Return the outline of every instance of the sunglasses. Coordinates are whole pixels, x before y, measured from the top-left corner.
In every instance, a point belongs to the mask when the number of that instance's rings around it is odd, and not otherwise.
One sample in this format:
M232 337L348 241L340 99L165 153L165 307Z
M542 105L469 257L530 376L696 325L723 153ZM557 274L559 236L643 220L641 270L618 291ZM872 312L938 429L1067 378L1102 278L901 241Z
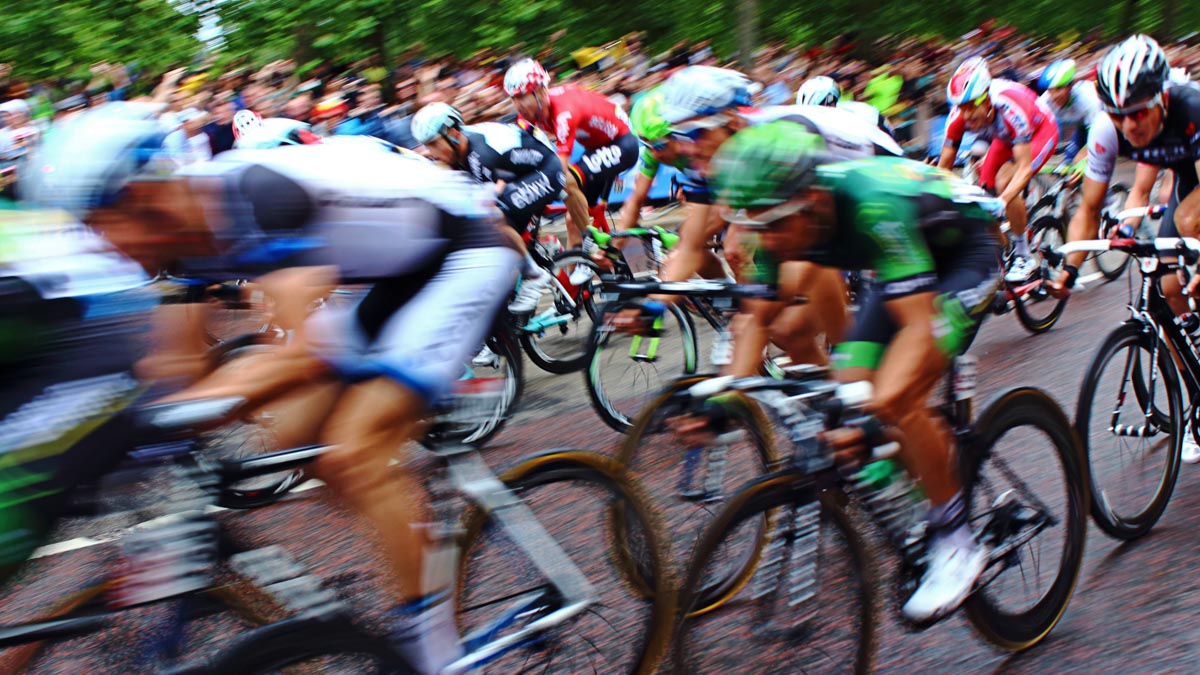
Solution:
M726 207L721 210L721 216L726 222L750 229L770 229L773 225L794 214L811 210L811 206L806 203L792 200L775 206L752 217L746 209L733 209Z
M673 139L670 138L670 133L669 135L652 141L648 141L644 139L638 139L641 145L653 152L658 152L664 150L670 143Z
M1143 103L1119 109L1104 106L1106 112L1114 123L1119 123L1129 118L1135 121L1140 121L1148 115L1150 110L1154 109L1162 104L1162 96L1159 94Z

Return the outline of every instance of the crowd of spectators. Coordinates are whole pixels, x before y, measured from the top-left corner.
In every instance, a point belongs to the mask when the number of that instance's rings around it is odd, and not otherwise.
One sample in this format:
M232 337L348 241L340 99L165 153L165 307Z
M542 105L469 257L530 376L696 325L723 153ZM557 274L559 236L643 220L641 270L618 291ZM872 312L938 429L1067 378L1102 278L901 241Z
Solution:
M680 67L697 64L739 67L737 61L720 59L709 42L679 43L660 53L651 53L639 34L627 35L607 46L570 53L560 46L563 33L555 33L538 52L519 44L509 51L482 50L465 59L423 56L416 47L387 65L374 58L349 64L326 64L304 71L292 60L278 60L259 67L217 67L215 60L161 74L135 71L123 63L97 63L91 68L91 81L27 82L13 76L11 66L0 63L0 169L3 177L51 120L112 100L151 99L166 104L165 120L174 130L170 143L181 163L207 158L233 146L232 118L239 109L251 109L263 117L286 117L308 122L319 135L368 134L408 147L415 145L407 129L411 114L434 100L451 103L471 122L515 117L501 86L504 71L515 58L533 55L562 80L596 89L626 106ZM1029 83L1050 59L1075 57L1085 77L1109 43L1093 34L1071 42L1026 37L1009 28L989 22L956 40L895 38L865 48L850 35L818 47L789 47L776 42L760 48L748 73L760 86L756 95L760 104L791 103L800 84L811 75L830 75L840 82L844 98L870 102L890 117L903 141L917 147L945 112L944 85L955 63L971 55L988 55L993 75ZM1164 44L1173 65L1189 70L1200 62L1200 48L1192 43ZM865 52L881 55L872 60L857 56Z

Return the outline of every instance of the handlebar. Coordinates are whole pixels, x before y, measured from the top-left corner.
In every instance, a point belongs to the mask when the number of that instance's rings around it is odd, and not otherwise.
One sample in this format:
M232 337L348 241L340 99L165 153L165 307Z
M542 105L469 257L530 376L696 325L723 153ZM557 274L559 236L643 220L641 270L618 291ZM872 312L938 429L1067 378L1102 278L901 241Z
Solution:
M1123 210L1114 215L1108 214L1103 214L1103 217L1114 223L1118 223L1130 219L1148 217L1153 220L1161 219L1166 212L1168 207L1164 203L1145 207L1137 207Z
M739 284L727 281L695 280L672 282L648 281L623 281L611 280L602 275L600 293L614 293L622 298L638 297L653 295L678 295L688 297L696 297L748 299L763 299L772 300L777 299L777 291L774 287L763 284Z

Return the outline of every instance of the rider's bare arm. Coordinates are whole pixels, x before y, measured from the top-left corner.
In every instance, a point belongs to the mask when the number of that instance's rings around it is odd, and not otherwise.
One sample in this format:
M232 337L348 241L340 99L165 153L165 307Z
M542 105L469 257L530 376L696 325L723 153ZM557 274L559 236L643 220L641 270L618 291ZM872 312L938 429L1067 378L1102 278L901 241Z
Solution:
M617 224L617 230L624 231L631 229L637 225L640 210L648 195L653 183L653 178L639 172L636 177L633 192L625 202L620 212Z
M955 158L957 154L957 147L950 145L943 145L942 151L937 164L938 168L945 170L951 170L953 167Z
M763 353L769 341L769 327L785 306L782 302L762 300L744 300L741 313L735 316L731 324L734 341L733 355L730 364L725 367L723 374L739 377L757 376L762 365Z
M1186 197L1182 199L1176 209L1174 216L1175 223L1180 236L1189 237L1196 237L1200 230L1200 190L1192 190ZM1197 167L1200 167L1200 162L1196 162Z

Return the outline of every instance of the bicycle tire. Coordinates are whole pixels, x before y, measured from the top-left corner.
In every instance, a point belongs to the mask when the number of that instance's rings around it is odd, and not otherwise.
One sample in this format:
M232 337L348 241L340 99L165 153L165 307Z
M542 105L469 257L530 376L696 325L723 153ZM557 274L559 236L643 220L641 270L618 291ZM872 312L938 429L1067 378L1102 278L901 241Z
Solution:
M278 479L267 476L247 482L222 485L218 494L217 505L224 508L241 510L259 508L276 503L306 480L303 468L285 472ZM236 337L218 344L210 349L210 359L215 366L226 365L261 348L268 348L279 341L264 333L253 333ZM234 425L206 435L209 443L220 446L226 441L235 437L241 438L241 448L247 447L252 439L247 439L244 433L239 433L240 426ZM280 449L271 444L262 451L269 452ZM221 453L221 458L228 458L229 454ZM236 453L235 457L243 456L247 453Z
M633 632L642 643L633 646L630 672L653 673L664 655L674 624L676 605L675 589L662 542L661 525L643 489L631 481L613 459L590 452L564 449L544 452L529 458L501 474L499 479L524 500L538 488L567 481L599 488L621 507L608 510L605 515L608 551L604 558L620 578L623 586L632 591L631 598L621 598L643 609L649 604L645 629ZM472 504L465 511L462 520L457 607L461 629L465 630L466 612L489 603L469 603L466 594L474 577L471 563L481 557L479 549L493 524L489 513ZM499 571L501 579L511 583L517 576L510 565ZM551 510L559 519L558 525L579 526L560 517L561 510ZM619 538L613 520L623 521ZM514 593L496 591L503 598L513 598ZM475 566L495 571L495 566L479 563ZM597 610L608 607L598 602ZM623 621L629 614L621 614Z
M291 619L261 627L240 636L235 645L221 652L203 671L217 673L238 673L246 675L277 672L282 668L320 657L339 656L354 656L381 667L382 672L412 675L416 673L385 639L365 634L353 628L344 616L335 621L331 616L330 620L308 619Z
M1165 412L1169 421L1183 420L1183 409L1179 377L1167 346L1154 335L1145 333L1142 323L1129 321L1112 331L1097 350L1081 384L1075 419L1075 429L1088 462L1092 517L1097 526L1108 535L1121 540L1132 540L1142 537L1150 531L1167 507L1178 476L1182 438L1177 424L1162 428L1169 433L1169 447L1162 448L1165 461L1162 474L1143 508L1131 514L1118 513L1113 507L1099 477L1102 472L1095 470L1099 450L1092 441L1091 415L1105 365L1126 349L1138 350L1137 370L1128 365L1138 381L1142 381L1143 361L1148 362L1156 341L1159 349L1158 373L1166 389L1168 408ZM1145 404L1148 391L1144 386L1140 395L1135 385L1135 400L1140 408L1133 413L1141 418L1140 410ZM1108 414L1109 405L1096 405L1100 415ZM1160 413L1151 415L1152 419L1158 418Z
M1015 293L1013 295L1016 313L1020 324L1031 334L1041 334L1051 329L1062 315L1067 302L1067 297L1056 299L1050 296L1045 287L1047 280L1043 279L1041 284L1030 291L1028 297L1024 298ZM1038 218L1029 225L1037 242L1053 239L1058 246L1065 242L1065 229L1061 221L1049 214ZM1050 311L1038 316L1032 311L1032 307L1046 303L1050 304Z
M646 466L638 464L638 456L643 456L651 435L664 431L661 425L672 399L678 392L713 376L701 375L682 378L673 383L642 410L616 452L615 460L643 486L652 486L650 473L661 474L664 468L670 468L668 484L674 483L678 464L665 467L660 465ZM732 598L753 574L768 536L770 523L765 515L757 531L751 534L752 545L745 547L731 564L727 574L697 591L699 599L691 611L698 615L714 610ZM734 423L749 431L751 445L764 470L753 476L732 476L736 486L770 472L778 465L779 459L772 425L758 405L747 397L737 394L726 408ZM710 502L677 498L670 505L656 504L656 511L668 521L668 533L673 534L670 549L688 551L694 548L695 540L686 525L692 520L692 514L685 514L681 524L673 517L688 504L694 504L696 511L702 513ZM657 489L649 487L651 494L678 493L673 488ZM723 497L714 501L718 504L724 501ZM748 463L755 464L755 457Z
M1097 268L1107 281L1113 281L1120 277L1128 266L1131 259L1128 254L1110 251L1111 252L1097 252L1092 256ZM1106 197L1105 211L1118 212L1129 194L1129 189L1124 183L1115 183L1109 187Z
M610 302L601 306L588 345L588 365L584 372L585 384L594 409L607 426L621 433L625 433L632 427L634 418L651 396L676 377L695 373L697 368L698 339L693 321L676 303L667 305L669 314L674 320L673 324L664 320L669 326L677 323L682 347L680 356L682 363L679 370L669 370L657 384L645 387L646 391L642 395L622 396L620 400L614 400L613 386L605 384L605 355L614 351L615 345L611 344L611 336L618 335L605 326L605 317L628 308L640 307L640 300ZM635 379L641 379L642 373L635 371Z
M704 573L707 561L719 548L725 537L742 523L775 509L819 503L822 517L827 518L845 541L851 571L857 580L854 596L859 603L857 616L858 629L852 656L852 667L832 666L805 668L793 665L788 672L871 672L877 629L877 592L879 576L873 555L849 511L849 501L842 489L834 485L819 487L811 476L789 469L761 477L742 488L706 526L688 563L680 597L680 620L675 635L673 661L675 672L703 672L694 662L694 649L689 649L689 635L699 621L716 621L722 614L699 615L694 611L700 598L694 591ZM794 639L784 643L789 652L798 652L807 641ZM736 669L743 672L755 672L755 667L742 663ZM843 603L822 602L821 607L841 607ZM741 660L748 654L743 648L736 651ZM818 584L818 589L831 588L832 584ZM771 664L776 672L780 670L779 664ZM824 631L810 631L818 635Z
M554 374L564 374L578 371L585 367L587 360L587 342L596 311L595 289L601 268L580 250L569 250L555 255L548 270L552 277L551 287L548 295L551 307L570 317L566 325L586 322L587 326L579 325L584 331L578 341L578 347L560 355L548 352L545 344L547 335L553 335L556 328L565 337L566 331L556 326L546 330L532 332L518 328L521 347L530 360L541 369ZM560 276L565 266L582 264L593 271L592 281L574 288ZM532 312L534 318L548 309Z
M515 339L505 324L506 316L502 311L486 341L487 345L502 362L494 369L502 374L505 384L505 393L500 405L496 407L488 417L465 425L434 424L422 439L421 444L428 448L434 448L449 444L483 445L500 432L519 404L524 389L523 360Z
M972 504L972 494L978 492L985 497L996 496L985 493L978 481L982 466L997 458L992 454L1002 437L1018 427L1034 428L1050 440L1062 471L1065 490L1065 500L1063 555L1053 581L1039 600L1023 611L1011 611L1001 607L990 591L994 591L994 585L987 585L970 596L964 604L967 617L979 633L996 646L1011 651L1025 650L1042 641L1061 619L1071 599L1082 566L1087 527L1088 489L1083 457L1070 422L1055 401L1042 391L1031 388L1018 388L1005 393L985 410L974 427L975 442L970 446L983 451L964 453L968 490L967 504ZM1046 567L1046 560L1039 554L1035 556L1039 564L1032 574ZM1025 569L1018 560L1016 566L1025 581ZM1043 531L1034 534L1035 539L1051 533ZM1000 473L1011 472L1011 462ZM1041 471L1040 476L1050 475L1050 471ZM1014 550L1013 556L1020 559L1020 554Z

